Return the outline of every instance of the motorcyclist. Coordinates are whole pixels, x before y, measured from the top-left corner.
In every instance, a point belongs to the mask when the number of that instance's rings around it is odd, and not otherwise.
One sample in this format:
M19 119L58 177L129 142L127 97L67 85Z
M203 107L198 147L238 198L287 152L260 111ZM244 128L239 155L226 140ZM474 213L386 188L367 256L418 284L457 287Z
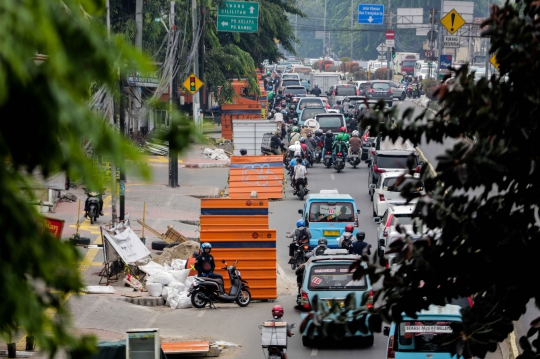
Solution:
M291 182L294 189L294 182L293 178L294 168L297 164L302 163L305 167L306 163L302 158L301 153L300 151L295 151L294 156L289 163L287 167L289 176L291 178Z
M289 123L292 123L293 119L298 117L297 116L295 109L295 107L296 106L292 105L289 107L289 111L284 116L284 120Z
M334 141L332 154L332 158L333 162L335 162L335 158L337 153L341 152L343 155L345 163L347 159L348 149L346 142L344 142L341 132L336 136L336 140Z
M278 321L283 322L282 318L284 314L284 310L282 306L280 305L274 305L272 309L272 319L269 321ZM287 323L286 328L287 326L287 336L290 337L293 335L292 330L293 327ZM285 347L281 347L283 354L283 358L286 359L288 358L286 352L287 348Z
M340 132L337 134L340 135L341 133L342 137L342 140L346 142L348 142L350 137L346 127L345 126L341 126L343 127L340 127Z
M358 231L356 235L356 239L352 244L352 253L355 254L362 255L364 254L371 255L371 244L368 244L364 242L365 238L365 232L361 231Z
M317 142L313 137L312 133L308 131L307 136L306 143L308 150L311 154L313 160L315 160L316 156L315 148L317 147Z
M276 95L275 98L276 103L280 103L281 101L281 100L285 99L285 97L282 92L282 90L278 90Z
M324 254L324 252L328 247L328 243L326 238L322 237L318 240L318 244L312 251L311 256L320 255Z
M301 137L300 140L300 145L302 149L302 154L303 158L307 158L308 148L306 143L306 139L303 137Z
M307 170L305 166L305 161L301 161L299 157L296 157L296 161L297 163L293 168L293 176L294 191L294 195L296 195L297 191L297 181L301 179L305 180L304 181L304 187L306 191L309 191L308 187L307 189L308 184L307 173L308 175Z
M296 251L299 246L304 244L309 243L309 241L312 237L311 231L307 228L305 220L301 218L296 223L297 228L290 234L285 237L290 238L294 238L292 242L289 247L289 253L290 257L289 264L294 263L294 255Z
M296 144L297 140L299 143L301 136L299 132L299 128L296 126L294 126L293 125L291 134L289 136L288 140L290 144Z
M285 148L284 147L280 139L279 134L279 133L275 132L277 133L273 133L271 138L270 145L272 152L277 155L281 155L281 150Z
M338 240L338 246L341 248L349 250L349 248L352 244L354 238L353 236L354 226L349 224L350 225L346 225L344 233L342 234Z
M327 151L332 152L333 150L333 144L334 140L332 131L330 130L329 129L326 133L326 135L324 141L324 150L323 157L326 152Z
M311 91L311 95L312 94L318 97L320 96L322 92L317 83L316 84L315 82L314 87Z
M89 203L89 199L92 197L98 198L98 207L99 214L100 216L104 216L104 214L102 210L103 208L103 200L102 195L104 194L103 191L97 192L99 191L86 191L87 197L85 201L85 209L84 207L85 212L84 217L88 219Z
M342 104L341 113L345 114L347 113L349 109L350 101L349 97L345 97L342 102Z
M352 132L352 136L349 140L349 157L352 153L357 152L359 156L361 156L362 150L362 142L360 138L359 137L359 133L356 129Z
M206 277L223 280L223 278L220 274L214 273L215 265L214 258L210 253L212 248L211 243L206 242L201 245L202 253L198 255L195 261L195 265L194 266L198 273L198 277Z

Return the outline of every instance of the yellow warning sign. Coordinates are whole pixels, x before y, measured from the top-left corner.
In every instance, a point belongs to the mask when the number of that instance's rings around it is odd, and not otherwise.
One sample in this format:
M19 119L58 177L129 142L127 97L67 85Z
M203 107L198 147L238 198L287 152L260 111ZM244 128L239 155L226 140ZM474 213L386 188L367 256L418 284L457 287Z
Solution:
M450 34L454 34L457 30L463 26L466 22L460 14L454 9L451 10L451 11L440 20L441 24L445 27Z
M183 85L187 92L188 92L193 95L193 94L197 93L197 92L203 84L202 81L193 74L190 74L186 80Z
M498 71L500 66L497 60L497 55L496 53L490 58L489 62L493 65Z

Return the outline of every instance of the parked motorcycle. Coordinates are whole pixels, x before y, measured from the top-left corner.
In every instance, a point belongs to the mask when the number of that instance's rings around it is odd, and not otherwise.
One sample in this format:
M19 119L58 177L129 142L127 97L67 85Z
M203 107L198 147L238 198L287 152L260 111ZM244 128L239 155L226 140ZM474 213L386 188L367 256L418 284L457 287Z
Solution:
M339 174L343 168L344 170L345 164L344 157L342 152L338 152L336 155L335 161L333 165L334 168Z
M259 325L259 329L261 329L262 344L262 348L267 350L267 359L284 359L287 347L288 327L286 321L276 320L263 322L263 325ZM290 329L296 328L296 324L291 324Z
M357 165L360 164L360 156L358 151L352 151L351 156L349 156L348 161L353 167L354 168L356 168Z
M226 266L220 269L227 270L231 284L228 292L225 292L223 280L206 277L195 277L195 280L188 291L188 297L191 297L191 303L196 308L204 308L209 303L210 307L214 306L214 302L230 303L235 302L241 307L247 307L251 300L251 293L249 292L247 282L241 278L241 274L236 267L238 261L237 259L234 265L228 266L224 259L222 261Z
M325 150L324 161L324 165L327 167L325 168L330 168L332 164L332 152L328 150Z
M90 220L91 224L92 224L99 218L100 214L99 204L101 199L102 193L94 191L87 191L85 187L84 189L85 193L87 196L87 206L86 211L87 209L86 215Z
M305 187L305 180L302 178L295 180L296 186L296 190L294 194L298 196L301 200L304 200L304 196L308 194L308 190Z

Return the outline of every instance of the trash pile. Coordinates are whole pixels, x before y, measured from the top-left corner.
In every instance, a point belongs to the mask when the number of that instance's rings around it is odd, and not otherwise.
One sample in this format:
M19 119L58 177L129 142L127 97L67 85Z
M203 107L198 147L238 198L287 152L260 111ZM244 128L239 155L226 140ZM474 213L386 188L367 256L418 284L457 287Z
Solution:
M229 157L223 149L214 149L206 148L202 151L206 158L207 158L215 160L225 160L230 161Z
M187 295L187 290L194 281L194 276L188 277L190 269L184 269L186 260L180 259L173 259L170 265L166 263L161 265L152 261L145 265L138 268L149 275L146 278L146 289L151 297L163 297L165 304L171 307L171 309L184 309L192 307L191 300Z
M164 248L163 253L156 257L152 258L152 261L162 266L166 264L171 265L172 261L176 259L187 259L191 257L192 253L199 251L199 243L191 240L189 240L170 248Z

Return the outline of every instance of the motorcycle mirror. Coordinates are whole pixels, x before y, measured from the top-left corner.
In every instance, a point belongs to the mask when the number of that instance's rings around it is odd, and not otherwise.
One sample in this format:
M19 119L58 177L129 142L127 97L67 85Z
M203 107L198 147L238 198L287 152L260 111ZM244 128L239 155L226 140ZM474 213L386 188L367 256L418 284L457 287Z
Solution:
M295 328L297 326L294 322L292 325L291 323L291 328Z
M357 211L357 214L361 214L359 213L361 212L359 208Z
M222 263L226 263L226 260L224 259L222 259Z
M299 214L303 214L303 209L299 209L298 212Z
M390 327L386 326L383 329L383 335L385 336L389 336L390 332Z

